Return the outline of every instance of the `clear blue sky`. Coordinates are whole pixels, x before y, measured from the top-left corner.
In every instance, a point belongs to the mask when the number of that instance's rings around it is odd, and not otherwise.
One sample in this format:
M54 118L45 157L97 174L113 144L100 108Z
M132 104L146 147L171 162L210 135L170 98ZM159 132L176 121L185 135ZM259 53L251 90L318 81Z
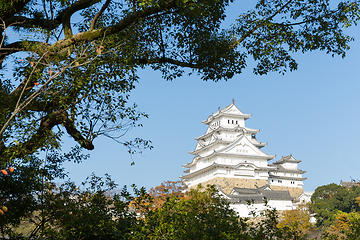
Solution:
M360 179L360 161L358 152L360 148L360 93L360 78L359 74L360 62L360 35L359 26L347 31L356 38L345 58L328 56L323 52L315 52L295 55L300 67L297 71L288 73L283 76L273 72L265 76L257 76L252 73L251 66L228 82L202 82L199 76L185 76L170 82L163 80L160 74L149 69L140 72L141 79L132 93L130 101L138 104L140 110L149 114L150 118L142 121L144 127L131 130L123 139L138 137L152 140L154 149L145 151L141 154L130 156L125 148L109 139L101 138L95 141L95 149L91 153L90 159L80 164L66 164L66 168L70 173L71 179L79 183L93 172L100 176L108 172L120 186L134 184L148 188L158 185L165 180L177 180L183 173L182 165L191 161L193 156L187 153L197 146L194 138L203 134L207 127L200 123L220 107L225 107L234 99L238 108L245 113L253 114L251 118L245 122L247 127L260 129L256 139L269 144L262 150L270 155L276 155L276 160L291 153L296 159L302 160L298 168L308 171L304 176L308 178L304 183L304 190L313 190L318 186L342 180ZM242 12L234 5L229 13L232 18ZM74 142L66 139L65 145ZM131 161L135 161L135 166L130 166Z

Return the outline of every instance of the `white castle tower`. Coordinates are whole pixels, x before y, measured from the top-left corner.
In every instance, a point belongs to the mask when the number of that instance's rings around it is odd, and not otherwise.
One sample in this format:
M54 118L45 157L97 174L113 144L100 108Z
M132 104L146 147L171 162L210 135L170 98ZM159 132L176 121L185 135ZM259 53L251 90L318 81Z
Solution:
M209 126L205 134L196 138L197 142L195 150L189 153L195 156L191 162L184 165L186 174L181 177L189 189L201 183L202 185L213 184L217 186L226 194L230 194L234 188L255 189L268 185L273 190L289 191L290 195L293 197L299 197L303 191L302 187L304 178L301 175L306 172L298 169L297 165L300 161L295 159L291 156L284 157L272 164L267 162L275 158L275 155L268 155L260 149L268 144L259 142L255 137L259 130L245 127L245 121L251 117L251 114L245 114L236 107L233 100L231 104L211 115L202 123Z

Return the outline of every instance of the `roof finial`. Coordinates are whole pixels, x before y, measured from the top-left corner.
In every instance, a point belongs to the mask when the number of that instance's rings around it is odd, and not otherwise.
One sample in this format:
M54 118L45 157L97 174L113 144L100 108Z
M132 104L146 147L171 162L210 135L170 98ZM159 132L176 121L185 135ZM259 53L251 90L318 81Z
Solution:
M232 104L234 104L234 99L232 99Z
M220 105L218 108L218 111L220 111Z

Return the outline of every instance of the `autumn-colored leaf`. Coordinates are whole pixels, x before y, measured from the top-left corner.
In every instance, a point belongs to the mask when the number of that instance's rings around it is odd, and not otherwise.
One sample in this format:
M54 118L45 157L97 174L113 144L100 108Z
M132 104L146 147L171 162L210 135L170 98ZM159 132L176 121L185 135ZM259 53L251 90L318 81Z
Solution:
M3 212L7 212L8 210L9 209L5 206L4 206L1 208Z

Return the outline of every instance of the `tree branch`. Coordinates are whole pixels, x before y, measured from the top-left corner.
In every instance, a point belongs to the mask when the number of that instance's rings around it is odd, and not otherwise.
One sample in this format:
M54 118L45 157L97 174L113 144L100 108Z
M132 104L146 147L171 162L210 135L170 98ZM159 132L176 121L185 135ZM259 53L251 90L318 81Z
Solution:
M58 27L61 23L61 21L62 15L59 15L56 19L52 20L44 19L38 18L40 19L36 19L20 16L14 16L8 19L7 18L6 24L9 25L11 24L20 27L29 28L33 27L37 27L49 30L52 30Z
M1 0L3 6L9 6L7 7L3 7L0 12L0 14L1 18L5 21L9 18L13 17L14 15L23 9L25 5L31 1L32 0Z
M82 135L76 128L73 121L71 120L67 117L64 122L64 125L66 129L68 134L73 137L74 140L78 142L81 146L82 147L88 150L92 150L94 149L94 145L93 144L89 139L85 139Z
M52 46L43 42L33 41L17 41L19 42L14 42L3 47L1 48L0 46L0 67L7 56L13 53L24 51L29 51L29 47L30 45L45 46Z
M151 7L147 8L141 11L138 11L134 13L129 13L129 15L116 24L111 26L99 29L86 31L87 32L82 32L74 35L66 39L61 40L55 43L50 47L49 51L57 51L83 41L89 41L97 39L102 37L106 34L109 35L117 33L121 31L132 24L136 23L139 20L146 17L159 12L173 8L177 6L177 1L175 0L165 2L159 5L161 6Z
M95 16L91 24L91 26L89 30L93 30L95 27L96 22L98 19L108 6L111 1L112 0L107 0L104 5L103 5L101 9Z
M260 21L260 24L256 25L256 26L245 34L238 40L234 42L231 46L232 48L239 44L258 29L263 26L263 23L268 21L275 17L278 14L294 0L290 0L281 7L272 15L268 17L267 18Z
M100 2L102 0L78 0L69 7L62 12L62 21L64 32L65 38L68 38L73 36L70 22L70 19L73 14L78 11L86 8L91 6L96 3Z
M137 61L141 64L147 64L164 63L168 63L179 66L183 67L196 68L200 68L204 67L199 64L195 64L186 62L184 62L170 58L164 57L154 58L149 59L145 58L137 59Z
M9 147L5 147L3 141L0 142L0 153L2 153L6 150L11 153L14 153L13 158L19 158L25 155L32 154L40 148L45 146L47 137L51 135L51 131L53 127L57 125L64 124L67 131L82 147L89 150L93 150L94 146L90 140L84 138L81 134L75 127L73 121L70 120L66 111L62 110L59 110L48 114L42 119L36 133L32 135L29 139L24 142L14 146Z

